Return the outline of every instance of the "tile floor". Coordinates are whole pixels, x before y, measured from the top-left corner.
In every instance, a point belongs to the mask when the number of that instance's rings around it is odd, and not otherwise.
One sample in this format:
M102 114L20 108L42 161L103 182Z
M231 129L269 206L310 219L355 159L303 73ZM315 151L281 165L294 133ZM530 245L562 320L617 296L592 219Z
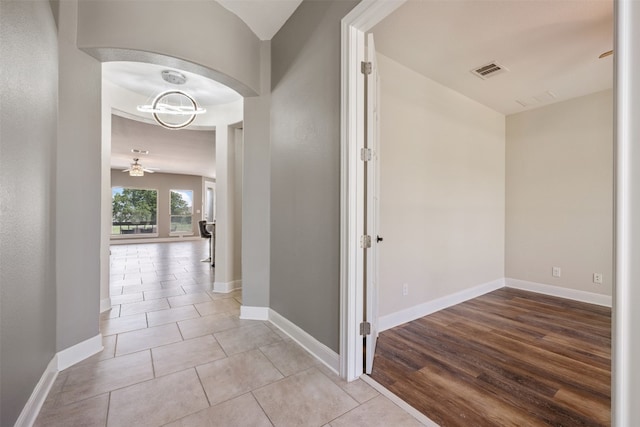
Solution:
M231 427L286 426L340 427L345 426L421 426L419 422L361 380L348 383L339 378L269 322L239 320L241 293L219 294L211 292L215 271L199 261L207 254L206 241L111 246L111 295L113 308L101 316L104 351L60 373L36 421L35 426L128 426L227 426Z

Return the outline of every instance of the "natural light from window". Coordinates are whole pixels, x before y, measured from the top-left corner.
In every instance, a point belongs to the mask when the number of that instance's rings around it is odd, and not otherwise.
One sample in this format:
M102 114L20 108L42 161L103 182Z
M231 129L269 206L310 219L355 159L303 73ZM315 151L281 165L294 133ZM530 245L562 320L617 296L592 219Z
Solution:
M173 234L188 234L193 232L192 226L193 204L193 190L175 190L171 189L171 227L170 232Z
M153 234L157 233L157 191L148 189L138 189L118 187L112 187L112 235L130 235Z

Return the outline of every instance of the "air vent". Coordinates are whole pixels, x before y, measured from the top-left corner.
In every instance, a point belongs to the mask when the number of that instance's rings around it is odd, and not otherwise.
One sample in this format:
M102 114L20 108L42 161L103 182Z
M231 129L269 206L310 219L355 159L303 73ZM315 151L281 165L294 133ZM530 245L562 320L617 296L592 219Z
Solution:
M494 61L489 63L471 70L473 74L482 79L485 80L498 74L508 71L508 69Z

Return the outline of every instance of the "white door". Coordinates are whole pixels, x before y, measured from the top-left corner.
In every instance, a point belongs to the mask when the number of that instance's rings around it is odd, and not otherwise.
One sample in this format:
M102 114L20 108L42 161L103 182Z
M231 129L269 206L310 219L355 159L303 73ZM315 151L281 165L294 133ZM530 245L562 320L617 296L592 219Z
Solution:
M365 164L365 192L366 196L365 211L365 220L366 234L371 236L371 247L366 250L365 260L366 264L365 285L365 320L370 326L370 335L365 335L366 349L365 372L371 375L378 332L378 252L377 247L382 241L378 234L379 184L378 150L379 130L378 105L379 97L379 78L373 34L368 34L367 41L367 60L371 65L371 72L367 78L366 90L367 96L366 108L367 112L365 148L370 150L370 159Z

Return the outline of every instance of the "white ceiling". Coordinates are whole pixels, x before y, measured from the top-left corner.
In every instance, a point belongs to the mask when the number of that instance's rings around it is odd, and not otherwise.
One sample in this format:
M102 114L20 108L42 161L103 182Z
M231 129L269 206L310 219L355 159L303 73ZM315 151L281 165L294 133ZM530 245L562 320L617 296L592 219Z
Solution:
M163 80L161 72L168 69L177 70L174 68L166 67L153 64L137 62L105 62L102 67L103 78L123 88L147 97L149 104L158 93L171 89L177 89L184 90L196 99L198 105L205 107L229 103L243 98L232 89L218 82L194 73L179 70L186 78L186 83L179 85L171 84Z
M409 0L373 29L377 51L433 80L506 115L611 88L613 84L613 67L612 56L599 60L598 55L613 48L613 2L609 0L456 0ZM510 71L482 80L469 71L495 60ZM518 101L528 105L524 108Z
M216 1L235 14L247 24L257 36L260 40L271 40L272 38L296 9L303 0L218 0Z

